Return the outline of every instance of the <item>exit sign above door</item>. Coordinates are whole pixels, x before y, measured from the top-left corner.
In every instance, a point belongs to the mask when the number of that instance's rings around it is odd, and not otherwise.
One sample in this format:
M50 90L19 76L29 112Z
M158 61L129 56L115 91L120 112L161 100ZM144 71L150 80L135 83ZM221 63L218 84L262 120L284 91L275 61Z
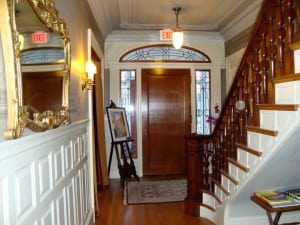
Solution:
M47 43L48 41L48 33L40 31L32 33L32 43L39 44L43 43Z
M160 40L163 41L168 41L172 40L172 30L170 29L163 29L165 30L160 30Z

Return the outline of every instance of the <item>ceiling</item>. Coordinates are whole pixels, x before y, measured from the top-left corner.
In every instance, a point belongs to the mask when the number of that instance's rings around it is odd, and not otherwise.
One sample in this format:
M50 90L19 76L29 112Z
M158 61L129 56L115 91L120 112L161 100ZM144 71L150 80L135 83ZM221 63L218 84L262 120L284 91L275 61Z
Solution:
M176 23L176 17L173 10L174 7L182 7L178 18L180 27L184 30L199 31L221 31L226 25L234 20L237 16L242 14L251 5L256 4L262 0L88 0L97 22L100 26L105 38L112 30L155 30L175 27Z

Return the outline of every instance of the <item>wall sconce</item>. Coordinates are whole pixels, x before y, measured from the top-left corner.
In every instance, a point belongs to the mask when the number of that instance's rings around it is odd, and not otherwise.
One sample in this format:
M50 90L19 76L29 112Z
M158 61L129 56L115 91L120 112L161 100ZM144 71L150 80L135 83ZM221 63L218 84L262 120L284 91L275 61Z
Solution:
M23 35L21 34L18 35L20 45L19 48L21 50L23 50L24 46L24 44L25 40Z
M183 35L184 37L183 31L180 27L179 29L178 22L178 16L181 9L180 7L175 7L177 8L173 8L174 13L175 11L176 19L176 27L172 29L173 33L172 34L173 45L175 49L180 49L182 47L183 43Z
M88 90L92 90L94 85L95 85L94 80L94 76L97 72L95 64L91 61L89 61L91 60L87 61L85 69L86 72L85 76L86 75L85 79L83 81L82 86L82 90L86 89Z

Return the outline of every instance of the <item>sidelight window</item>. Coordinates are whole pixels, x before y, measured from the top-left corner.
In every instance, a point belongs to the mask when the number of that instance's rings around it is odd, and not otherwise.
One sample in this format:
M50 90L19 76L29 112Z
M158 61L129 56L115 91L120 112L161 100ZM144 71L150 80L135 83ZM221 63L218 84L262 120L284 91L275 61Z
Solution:
M120 74L121 74L120 80L121 82L121 92L120 90L121 96L121 107L124 107L126 111L126 114L129 128L131 136L134 140L135 141L128 143L130 144L132 156L135 157L137 156L136 145L136 71L134 70L121 70Z
M208 70L197 70L196 73L196 126L196 133L205 135L210 134L211 130L210 113L210 71Z

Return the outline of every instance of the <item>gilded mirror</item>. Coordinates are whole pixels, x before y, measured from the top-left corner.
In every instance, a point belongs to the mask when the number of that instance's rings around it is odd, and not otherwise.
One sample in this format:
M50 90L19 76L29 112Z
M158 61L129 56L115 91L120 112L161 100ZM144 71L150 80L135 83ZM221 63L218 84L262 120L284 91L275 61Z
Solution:
M70 123L69 100L70 54L70 44L67 27L65 21L58 16L58 12L54 5L54 0L7 0L2 2L0 12L6 19L1 24L1 36L3 49L6 78L7 94L7 129L3 135L9 139L20 137L23 133L25 128L38 132L56 128L61 125Z

